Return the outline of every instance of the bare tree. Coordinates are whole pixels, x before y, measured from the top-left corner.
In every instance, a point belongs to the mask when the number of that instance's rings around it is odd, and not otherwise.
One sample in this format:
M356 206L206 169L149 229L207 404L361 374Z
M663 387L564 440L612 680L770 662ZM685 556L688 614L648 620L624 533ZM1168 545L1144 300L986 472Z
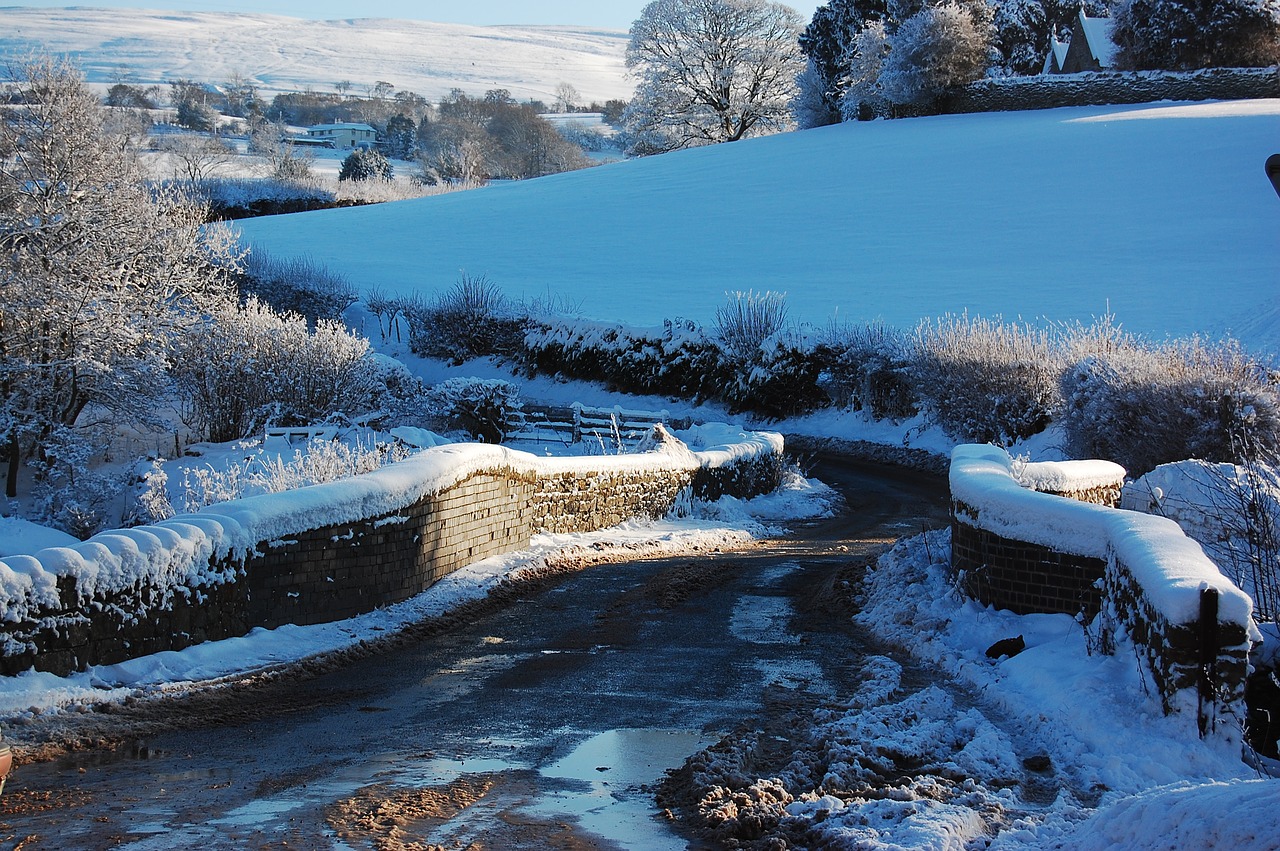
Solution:
M175 177L195 183L203 181L233 161L237 152L223 140L214 135L178 133L158 137L153 144L154 149L169 155L173 162L173 170Z
M636 151L646 153L728 141L788 129L792 126L790 104L804 60L797 43L803 20L793 8L766 0L653 0L632 27L625 63L639 81L636 94L623 120L637 140Z
M566 82L562 82L555 88L555 97L556 99L555 110L560 113L564 113L573 112L577 103L582 97L572 84Z

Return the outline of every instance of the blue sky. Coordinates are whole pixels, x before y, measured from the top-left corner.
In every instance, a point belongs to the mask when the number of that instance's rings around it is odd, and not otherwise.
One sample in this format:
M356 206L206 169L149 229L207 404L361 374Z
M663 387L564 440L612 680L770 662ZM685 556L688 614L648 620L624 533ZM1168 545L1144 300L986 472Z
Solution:
M77 2L52 2L45 0L16 0L15 5L45 8L84 6L115 8L153 8L182 11L256 12L317 19L342 19L358 17L409 18L442 22L484 25L497 24L567 24L627 30L646 4L643 0L368 0L362 3L340 2L336 0L225 0L218 2L195 0L128 0L119 3L108 0L81 0ZM819 4L818 0L798 1L787 4L797 9L807 20Z

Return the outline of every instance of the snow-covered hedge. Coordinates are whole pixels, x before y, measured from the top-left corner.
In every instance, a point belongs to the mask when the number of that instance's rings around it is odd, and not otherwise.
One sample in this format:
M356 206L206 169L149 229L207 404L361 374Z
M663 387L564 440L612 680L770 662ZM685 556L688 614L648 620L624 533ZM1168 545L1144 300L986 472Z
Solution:
M1249 647L1262 638L1253 621L1253 604L1249 597L1224 576L1196 542L1186 536L1175 522L1164 518L1082 502L1028 489L1018 478L1016 464L1003 449L985 445L961 445L953 451L950 479L955 524L987 531L1008 541L1032 543L1048 550L1104 560L1102 619L1098 626L1106 636L1123 632L1140 645L1169 712L1180 706L1177 694L1198 678L1200 648L1191 636L1199 633L1204 592L1217 593L1216 621L1211 630L1222 642L1213 648L1220 678L1218 693L1241 699ZM1077 462L1070 465L1028 465L1022 469L1025 481L1057 491L1085 490L1116 477L1116 466L1105 462ZM1034 582L1044 563L1027 561L1026 582Z

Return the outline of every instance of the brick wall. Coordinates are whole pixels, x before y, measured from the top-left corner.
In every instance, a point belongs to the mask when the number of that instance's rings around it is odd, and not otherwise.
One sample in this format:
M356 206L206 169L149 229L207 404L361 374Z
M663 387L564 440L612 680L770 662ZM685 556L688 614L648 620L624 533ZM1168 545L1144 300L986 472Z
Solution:
M0 674L13 675L31 668L61 673L245 634L255 627L324 623L344 619L410 598L452 571L485 557L526 548L534 532L582 532L606 528L636 517L661 518L692 497L695 475L711 476L734 495L747 497L778 486L781 442L763 439L729 463L712 462L683 448L649 455L559 462L507 451L485 469L471 471L397 509L359 517L359 504L382 502L363 492L356 495L355 506L338 506L333 513L357 516L355 520L293 531L287 521L270 520L271 536L235 552L203 556L207 568L190 573L200 578L178 583L143 577L114 587L79 586L74 568L56 577L56 589L25 606L9 605L10 616L0 627ZM17 567L27 575L42 575L38 559L25 556ZM80 546L89 557L101 557L110 548L90 542ZM136 538L161 540L142 529L129 531ZM190 528L196 521L175 518ZM82 553L68 563L84 563Z
M1059 552L1048 547L1006 538L957 519L964 514L953 509L952 530L952 569L962 590L968 596L985 604L1022 614L1053 613L1096 615L1100 611L1101 595L1098 584L1105 572L1105 560Z

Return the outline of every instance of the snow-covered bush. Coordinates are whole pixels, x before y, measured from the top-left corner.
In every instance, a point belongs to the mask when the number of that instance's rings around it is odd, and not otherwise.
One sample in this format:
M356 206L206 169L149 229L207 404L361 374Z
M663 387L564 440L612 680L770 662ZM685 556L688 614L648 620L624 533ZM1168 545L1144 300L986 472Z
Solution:
M927 5L901 23L888 39L889 51L883 62L879 77L879 87L885 98L896 104L914 104L927 101L949 88L965 84L980 78L986 69L994 36L992 8L983 0L968 3L944 2L937 5Z
M427 396L428 406L447 427L461 429L490 443L499 444L523 423L522 405L517 387L509 382L496 379L454 378L432 387Z
M1280 377L1253 361L1234 340L1212 344L1194 339L1154 345L1128 339L1073 362L1062 379L1063 421L1069 450L1078 457L1106 458L1121 464L1133 475L1140 475L1163 463L1192 458L1221 462L1240 460L1239 441L1246 436L1267 454L1280 450Z
M405 304L404 310L409 326L411 348L416 354L448 360L457 365L474 358L495 355L514 355L518 350L525 322L498 285L483 276L463 275L451 288L436 295L431 301L419 300Z
M963 314L927 321L917 327L912 371L916 391L929 417L953 437L968 441L1006 446L1044 430L1061 406L1059 381L1062 371L1061 361L1047 332L1026 324L1006 322Z
M278 312L300 314L313 324L322 319L340 321L346 309L359 299L357 291L343 275L334 272L324 265L307 256L284 259L276 258L259 247L254 247L248 255L240 287L246 295L253 295Z
M388 182L394 178L393 169L389 161L380 152L370 149L357 149L347 156L341 165L338 177L339 182L348 181L358 182L379 180Z
M375 407L379 372L369 353L368 341L350 333L341 324L323 319L309 332L306 321L295 314L279 314L251 297L243 307L229 304L180 337L172 370L188 426L209 441L220 442L245 437L272 421L288 425L320 422L338 413L350 417Z
M917 399L909 371L911 348L903 333L881 323L857 326L832 327L820 338L815 351L822 369L818 382L836 407L865 411L871 418L900 420L912 417L916 414Z
M91 470L90 462L99 442L85 439L85 430L59 427L47 438L41 459L35 464L36 482L33 492L33 518L83 540L114 524L118 518L125 476L119 472Z
M785 293L769 291L758 293L751 291L727 293L727 302L716 310L715 321L717 335L725 354L732 360L741 364L752 364L759 360L763 343L783 329L786 323L788 312Z
M613 390L703 400L721 397L733 374L716 342L695 322L679 318L665 321L663 329L640 329L621 325L543 318L530 326L525 336L522 355L526 369L532 372L598 382Z
M266 493L278 493L311 485L335 481L370 472L410 456L414 450L397 441L386 442L358 439L353 443L316 438L304 448L295 449L291 458L266 454L250 457L238 463L216 468L210 466L188 468L174 490L177 500L176 512L194 513L211 504ZM152 493L151 511L162 514L165 508L160 494ZM176 510L169 506L170 516Z
M1254 618L1259 621L1280 624L1280 468L1271 463L1256 460L1242 465L1189 460L1160 465L1125 488L1121 507L1167 516L1179 524L1187 535L1198 541L1222 571L1254 600Z

